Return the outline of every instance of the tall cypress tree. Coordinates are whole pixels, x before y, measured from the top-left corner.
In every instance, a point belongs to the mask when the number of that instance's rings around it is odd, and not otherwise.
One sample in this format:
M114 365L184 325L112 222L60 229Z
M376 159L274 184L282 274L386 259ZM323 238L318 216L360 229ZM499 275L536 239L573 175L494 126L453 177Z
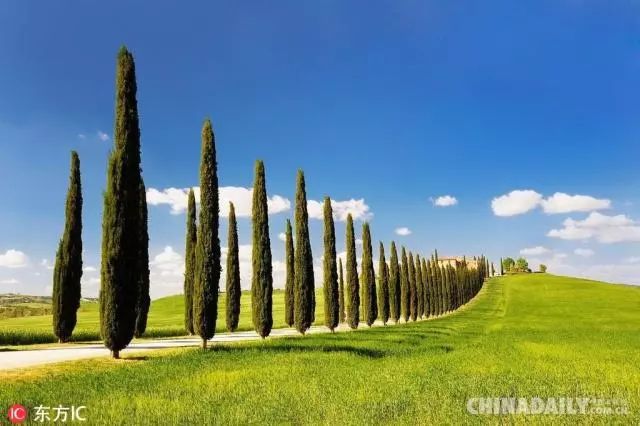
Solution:
M417 297L415 267L413 255L410 251L409 253L408 262L408 272L409 294L409 311L411 320L415 321L417 317Z
M193 298L194 308L194 331L202 338L202 347L206 348L208 340L214 336L216 327L218 302L219 282L221 270L220 257L219 224L219 199L215 139L210 119L206 119L202 129L202 141L200 171L200 196L201 200L196 249L196 263Z
M150 281L149 258L148 249L149 244L148 223L148 214L146 198L146 189L141 177L139 189L139 226L138 230L139 240L138 263L138 297L136 309L136 314L135 337L141 337L146 330L148 313L150 305L150 297L149 293Z
M399 321L401 313L401 285L400 270L395 242L392 241L391 246L391 250L389 270L389 294L390 316L392 320L396 323Z
M324 202L324 254L323 261L324 279L323 284L325 324L332 332L337 326L340 320L339 315L339 297L338 278L336 260L335 231L331 201L329 197L325 197Z
M428 261L423 257L421 260L421 267L423 287L423 315L426 319L430 314L430 303L429 284Z
M140 200L141 170L140 137L136 94L137 88L133 55L123 46L118 53L116 73L116 91L114 137L114 147L109 156L107 178L107 187L104 194L104 202L102 232L102 256L100 302L100 313L101 333L105 346L110 349L113 357L118 359L120 351L128 345L135 333L139 289L140 265L138 258L140 254Z
M314 293L315 289L314 281L313 260L309 235L306 190L304 175L302 170L298 170L296 184L295 219L295 230L296 234L295 243L295 280L294 303L295 308L294 312L296 329L303 335L311 325L315 317L314 312L315 307L314 300Z
M232 332L237 329L240 315L241 297L241 282L239 260L239 250L237 225L234 205L230 201L229 206L228 241L227 245L228 249L226 268L226 326L228 331Z
M405 248L402 246L401 259L400 284L401 290L400 294L401 296L401 316L405 322L408 322L410 315L410 295L409 282L408 275L409 277L408 261Z
M378 315L377 308L375 273L373 264L370 228L369 224L365 222L363 225L363 232L362 236L363 244L362 269L363 301L364 310L363 314L368 326L371 326L375 321Z
M382 241L379 244L379 265L378 272L379 276L378 283L379 281L378 296L378 310L379 316L385 326L388 321L390 312L389 291L389 272L385 257L384 247Z
M272 306L273 279L272 274L272 256L270 246L267 195L264 164L259 159L255 165L255 176L253 190L252 210L253 238L252 265L253 269L251 293L252 299L252 320L256 332L263 338L269 335L273 325Z
M187 221L185 256L184 294L185 312L185 328L189 335L194 335L193 316L193 297L195 273L195 252L197 241L196 208L196 203L193 189L190 189L188 196Z
M416 287L417 309L417 318L419 319L423 317L424 311L424 305L423 284L422 280L421 259L417 253L415 260L415 277Z
M339 265L338 269L339 271L339 322L341 323L345 322L346 318L345 294L344 285L344 280L342 260L341 258L338 259Z
M53 330L55 335L61 343L69 340L77 322L77 311L80 305L81 293L82 261L82 201L80 162L77 152L71 151L71 168L65 210L65 224L62 238L59 243L54 270L53 279L52 311L53 317Z
M288 218L286 222L285 239L285 249L286 271L285 296L285 321L288 326L293 326L294 322L294 295L295 281L294 276L295 272L293 239L291 223Z
M503 260L504 259L500 258L500 275L503 276L504 274L504 269Z
M493 262L491 262L491 269L490 271L491 277L495 276L495 267Z
M353 329L357 329L359 322L360 297L359 294L359 283L357 270L357 266L353 220L350 213L347 217L346 234L346 287L348 303L347 306L347 324Z

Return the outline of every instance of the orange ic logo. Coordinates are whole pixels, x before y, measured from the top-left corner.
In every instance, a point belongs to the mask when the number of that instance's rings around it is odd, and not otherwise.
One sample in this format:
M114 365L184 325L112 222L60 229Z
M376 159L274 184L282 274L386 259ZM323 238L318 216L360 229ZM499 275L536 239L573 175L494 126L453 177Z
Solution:
M19 404L15 404L9 407L8 414L8 419L14 424L19 424L27 420L28 414L28 410L23 406Z

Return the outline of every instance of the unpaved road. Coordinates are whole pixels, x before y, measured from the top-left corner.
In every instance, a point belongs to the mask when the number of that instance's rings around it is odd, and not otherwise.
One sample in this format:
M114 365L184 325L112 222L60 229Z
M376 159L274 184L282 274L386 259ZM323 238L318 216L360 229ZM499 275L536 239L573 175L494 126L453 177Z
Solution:
M0 371L23 368L67 361L109 356L110 352L101 344L72 344L65 346L44 349L0 351ZM202 341L198 338L188 337L190 338L145 340L130 344L121 354L126 357L127 354L148 351L171 348L199 346ZM232 333L221 333L216 335L210 341L210 345L219 342L232 342L260 340L259 336L252 330ZM269 338L274 338L299 335L295 329L288 328L284 329L273 329ZM330 332L325 326L312 326L308 332L312 334ZM340 332L349 330L348 326L342 325L335 330ZM379 322L376 326L383 325Z

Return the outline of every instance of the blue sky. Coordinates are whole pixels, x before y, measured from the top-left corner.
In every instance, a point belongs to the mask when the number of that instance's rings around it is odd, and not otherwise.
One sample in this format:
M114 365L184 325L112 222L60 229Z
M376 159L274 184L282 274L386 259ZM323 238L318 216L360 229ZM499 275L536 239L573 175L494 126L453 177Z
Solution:
M214 121L221 183L236 202L242 203L251 186L254 160L265 160L269 195L280 195L280 212L270 215L274 259L283 261L283 243L277 238L291 212L285 202L294 198L296 169L305 170L308 198L320 201L325 194L338 201L356 200L339 206L371 221L374 241L395 242L425 254L436 248L443 254L487 254L492 260L524 251L533 263L546 262L552 272L586 276L618 282L640 283L640 224L638 159L640 134L640 5L629 3L569 1L515 2L362 1L203 3L178 6L175 2L65 2L2 2L0 15L0 292L49 293L52 261L63 225L70 150L79 150L84 188L85 295L97 294L101 214L107 155L112 143L115 55L123 42L134 52L137 68L145 182L155 191L149 201L153 297L180 292L185 214L179 214L181 201L166 189L197 186L201 123L206 116ZM311 235L315 258L321 258L322 221L311 219ZM250 221L240 218L240 240L249 254ZM447 194L458 201L449 207L434 206L434 200ZM343 247L344 222L337 222L338 248ZM226 222L220 228L222 246L226 245ZM276 264L276 286L280 285L281 264ZM397 235L396 230L406 226L410 235ZM246 287L249 273L245 266L242 278Z

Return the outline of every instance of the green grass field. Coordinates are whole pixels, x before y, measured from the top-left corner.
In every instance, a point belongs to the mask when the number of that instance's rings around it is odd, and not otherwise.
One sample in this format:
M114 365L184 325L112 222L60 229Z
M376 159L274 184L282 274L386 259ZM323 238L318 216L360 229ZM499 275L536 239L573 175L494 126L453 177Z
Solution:
M640 288L546 275L520 275L490 280L478 296L459 312L434 320L352 332L270 340L234 345L217 345L208 351L185 349L160 352L118 361L103 359L62 364L21 372L0 374L0 404L19 402L29 406L86 405L91 424L139 423L146 424L243 424L252 423L397 424L542 423L550 424L609 423L639 424L640 416ZM620 398L627 401L630 414L624 417L590 416L471 416L465 409L469 397L508 397L582 397Z
M42 343L52 343L57 341L52 332L52 322L51 315L41 315L24 317L0 319L0 345L20 345ZM149 311L148 326L144 337L160 337L181 336L185 335L184 324L184 299L181 295L162 298L153 301ZM99 315L97 302L83 302L78 314L78 322L71 341L91 341L100 340L99 331ZM241 299L241 317L239 323L239 330L252 330L251 315L251 297L250 292L243 292ZM276 289L273 294L273 308L274 328L284 327L284 292ZM219 311L217 326L218 332L226 331L225 318L225 294L221 292L219 300ZM316 324L322 324L324 319L322 291L316 291Z

